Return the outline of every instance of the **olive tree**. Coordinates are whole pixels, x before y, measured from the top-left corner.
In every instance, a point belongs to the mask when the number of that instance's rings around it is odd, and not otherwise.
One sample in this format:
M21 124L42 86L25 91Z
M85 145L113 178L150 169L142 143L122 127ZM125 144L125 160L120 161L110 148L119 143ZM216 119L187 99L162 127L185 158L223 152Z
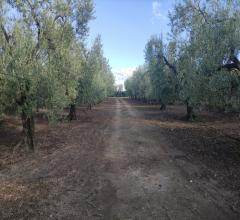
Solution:
M82 103L87 104L90 110L94 104L98 103L108 96L112 95L114 91L114 78L107 60L104 56L102 47L101 38L99 35L95 40L90 50L85 53L85 59L83 63L82 73L82 77L79 78L78 91L78 103Z
M239 23L240 19L239 15L240 9L238 2L234 0L224 1L184 0L184 1L175 5L173 12L170 13L170 17L172 33L177 43L178 53L178 67L179 79L181 86L181 98L187 105L188 118L194 118L193 108L202 105L214 106L216 103L223 104L222 107L226 104L223 100L226 95L226 90L231 90L231 83L229 83L229 76L226 76L226 72L221 73L217 71L218 67L227 59L229 48L235 48L236 53L238 51L240 44L239 37L240 30ZM216 91L220 90L222 95L216 95ZM231 77L235 83L238 79Z
M1 111L11 110L21 114L25 142L28 146L30 150L34 150L34 123L33 110L40 105L45 105L52 112L62 107L72 103L76 96L76 83L77 75L81 72L77 59L81 59L80 51L79 42L86 38L88 31L88 21L93 18L93 2L90 0L71 0L67 1L61 0L24 0L20 1L16 0L8 0L0 3L0 19L1 61L1 105ZM40 88L45 91L43 95L38 92Z

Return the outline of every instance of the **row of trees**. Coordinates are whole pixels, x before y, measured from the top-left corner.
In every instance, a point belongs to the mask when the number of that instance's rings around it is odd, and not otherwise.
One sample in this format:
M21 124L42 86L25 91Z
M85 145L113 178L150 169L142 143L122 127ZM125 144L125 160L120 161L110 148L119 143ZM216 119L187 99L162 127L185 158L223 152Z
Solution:
M126 80L125 86L129 95L133 98L139 99L150 102L158 102L162 104L161 108L165 109L167 104L180 101L186 104L187 108L187 119L194 119L194 109L202 106L206 106L211 109L226 110L226 109L239 110L240 106L240 89L239 72L240 66L235 69L220 68L233 63L232 58L235 54L235 62L240 49L240 5L238 0L184 0L175 5L173 11L169 13L171 29L170 39L168 43L164 44L162 38L157 36L153 36L146 45L145 56L145 64L137 69L131 78Z
M0 105L0 113L15 113L20 115L22 120L24 141L32 151L34 148L34 112L41 108L47 109L49 119L54 120L64 107L70 106L69 119L71 120L75 119L75 106L80 103L86 103L91 106L103 99L114 91L114 78L107 60L103 55L102 45L100 37L97 37L91 49L86 48L86 41L89 30L88 24L90 20L94 18L93 13L94 9L92 0L8 0L4 1L0 1Z

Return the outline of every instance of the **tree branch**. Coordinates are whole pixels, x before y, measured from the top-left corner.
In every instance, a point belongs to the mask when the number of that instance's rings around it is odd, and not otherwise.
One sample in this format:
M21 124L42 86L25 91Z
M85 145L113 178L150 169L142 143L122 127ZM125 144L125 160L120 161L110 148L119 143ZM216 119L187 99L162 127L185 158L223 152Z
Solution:
M176 76L177 76L177 72L176 68L173 64L169 63L169 62L165 56L163 54L163 59L165 63L169 68L170 69L172 70L175 75Z
M204 20L207 24L210 24L209 19L210 17L207 12L202 9L201 8L199 4L199 2L197 6L193 4L191 5L193 9L197 11L202 16ZM236 21L236 19L232 17L230 18L223 18L219 19L221 18L217 18L216 17L215 22L220 23L230 20Z
M12 43L11 45L10 41L12 37L10 34L8 34L3 24L1 23L0 25L4 35L4 37L10 49L9 52L10 55L12 55Z
M61 19L64 23L64 18L65 16L60 15L56 15L54 19L54 23L53 21L54 24L60 17Z
M26 0L26 1L30 8L32 17L33 17L35 24L37 28L37 43L35 47L32 52L32 56L35 54L40 47L40 42L41 38L40 40L41 34L41 28L40 21L38 19L36 14L34 10L35 10L35 9L29 1L30 0Z
M201 14L203 18L206 23L209 24L208 18L208 14L204 11L202 10L199 4L197 5L199 6L197 6L193 4L192 3L192 8L196 10L198 13L199 11L200 16Z
M10 37L11 38L9 34L7 32L4 26L2 25L4 24L1 24L1 28L3 32L5 39L9 45L10 41Z

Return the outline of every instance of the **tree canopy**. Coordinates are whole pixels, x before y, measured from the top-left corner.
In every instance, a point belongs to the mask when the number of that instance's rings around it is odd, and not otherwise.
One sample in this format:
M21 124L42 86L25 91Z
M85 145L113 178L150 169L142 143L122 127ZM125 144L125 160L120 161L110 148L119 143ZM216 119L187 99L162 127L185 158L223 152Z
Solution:
M188 118L194 118L193 109L202 106L217 110L235 110L239 111L240 105L239 68L221 68L232 62L229 56L234 56L236 60L240 50L240 6L238 0L209 0L183 0L175 5L169 16L171 31L169 39L165 44L160 37L154 36L147 42L145 54L146 59L143 72L136 71L132 77L126 81L126 87L129 95L139 99L155 100L161 103L164 109L166 104L176 101L181 101L187 105L188 114Z
M86 40L89 30L88 24L90 20L94 18L94 9L92 0L9 0L0 2L0 91L1 95L0 100L0 113L15 113L21 115L25 140L29 148L33 149L34 145L34 113L38 108L43 108L47 109L49 119L55 120L59 112L65 107L70 106L70 119L74 119L74 113L75 105L81 103L87 103L92 104L100 101L113 92L114 80L113 75L109 66L108 62L104 56L101 43L101 38L97 37L95 42L90 51L86 46Z

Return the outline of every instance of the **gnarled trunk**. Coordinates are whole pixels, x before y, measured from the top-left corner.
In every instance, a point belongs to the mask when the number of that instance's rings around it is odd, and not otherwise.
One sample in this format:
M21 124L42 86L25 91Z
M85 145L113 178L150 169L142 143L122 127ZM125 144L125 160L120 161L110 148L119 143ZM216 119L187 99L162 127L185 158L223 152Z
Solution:
M21 114L22 119L23 133L24 137L24 141L30 151L34 151L34 118L32 112L30 113L32 114L27 114L25 110L23 108L22 112L22 116Z
M162 103L160 109L162 111L166 110L167 107L166 104Z
M76 112L76 105L75 104L71 104L70 107L69 113L68 117L69 121L76 120L77 119Z
M194 108L193 107L188 104L190 103L187 103L187 116L186 116L188 121L189 119L191 121L195 119L196 117L194 112Z

